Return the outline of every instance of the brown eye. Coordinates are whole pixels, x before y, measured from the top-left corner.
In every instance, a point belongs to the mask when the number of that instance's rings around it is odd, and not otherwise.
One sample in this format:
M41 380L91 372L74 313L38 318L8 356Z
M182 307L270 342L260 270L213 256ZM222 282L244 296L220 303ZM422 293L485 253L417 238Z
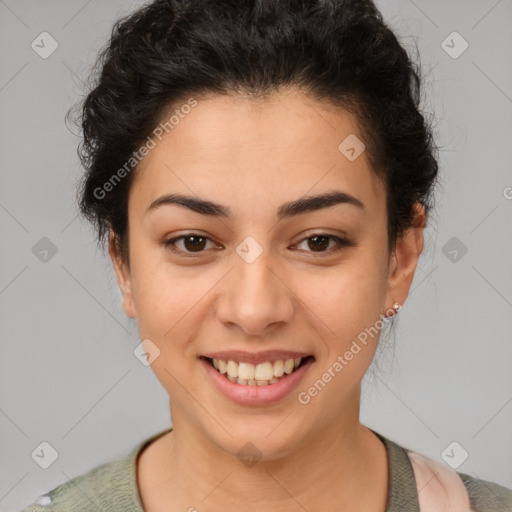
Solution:
M205 248L207 241L211 241L209 238L202 235L195 233L183 235L166 241L164 245L174 252L189 253L201 253ZM182 242L182 248L177 246L177 241Z
M321 251L326 249L329 245L329 241L330 241L329 237L321 235L317 235L309 238L308 239L310 243L307 245L314 250L316 253L317 249Z
M354 242L341 238L337 236L325 233L317 233L302 240L299 245L307 241L307 248L306 252L318 253L322 256L324 252L327 255L340 250L344 247L352 247L356 245ZM335 241L335 245L332 249L327 249L331 241Z
M200 251L204 248L206 240L206 238L201 236L191 235L192 236L188 236L184 237L184 245L187 250L191 250L193 252Z

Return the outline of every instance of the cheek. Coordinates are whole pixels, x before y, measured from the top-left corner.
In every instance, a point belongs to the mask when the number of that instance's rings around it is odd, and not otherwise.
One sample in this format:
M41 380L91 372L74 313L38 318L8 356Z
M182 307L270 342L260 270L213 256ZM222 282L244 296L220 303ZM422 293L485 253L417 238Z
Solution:
M306 285L302 285L300 294L311 309L319 314L324 321L335 331L343 332L350 326L363 328L370 322L374 322L381 310L386 291L386 282L383 263L361 253L356 257L323 275L317 275L309 278Z
M196 307L205 291L201 295L200 288L186 285L178 278L172 279L165 279L156 270L149 275L140 279L141 286L135 291L135 299L137 306L139 328L142 333L149 337L153 336L162 342L173 339L177 340L180 335L184 335L190 328L190 323L197 314Z
M189 342L194 339L196 331L205 323L212 310L211 306L208 301L209 293L220 276L204 274L197 270L179 268L168 263L155 262L151 264L142 258L134 269L134 298L136 305L138 325L141 338L149 338L158 346L165 359L174 366L174 361L188 358L193 354L188 352L195 346Z
M181 267L171 262L164 246L153 242L145 236L135 232L132 241L132 288L141 336L154 337L161 340L170 337L176 337L176 333L188 326L190 330L190 318L197 315L196 307L207 293L214 281L209 278L197 267Z

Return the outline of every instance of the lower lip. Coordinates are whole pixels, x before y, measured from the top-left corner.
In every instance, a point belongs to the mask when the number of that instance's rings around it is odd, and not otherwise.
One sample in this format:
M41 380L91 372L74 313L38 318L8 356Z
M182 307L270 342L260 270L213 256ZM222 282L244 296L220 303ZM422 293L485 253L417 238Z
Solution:
M232 401L241 405L256 406L261 406L273 404L281 400L290 394L297 386L314 361L311 357L301 366L293 372L282 377L276 383L260 386L256 385L252 386L239 384L235 382L231 382L227 377L216 370L207 360L200 358L200 361L216 387L222 394Z

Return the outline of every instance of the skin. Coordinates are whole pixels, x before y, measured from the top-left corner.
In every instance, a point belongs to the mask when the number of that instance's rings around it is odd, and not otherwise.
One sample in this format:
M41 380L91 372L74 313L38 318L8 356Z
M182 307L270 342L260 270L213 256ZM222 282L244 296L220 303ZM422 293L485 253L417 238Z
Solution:
M141 339L149 338L161 351L151 368L169 395L173 431L157 439L143 451L137 462L137 480L142 501L147 511L202 510L296 511L345 510L385 511L388 481L388 464L385 446L359 419L361 382L377 348L377 335L306 406L298 402L297 393L308 389L346 351L361 332L373 325L396 302L405 303L423 245L425 209L417 204L415 225L398 240L394 254L387 254L387 218L384 187L371 168L365 152L351 162L337 148L350 133L363 139L355 117L289 88L264 101L241 96L205 96L142 160L130 192L128 208L130 268L116 251L112 232L109 247L126 314L138 320ZM234 349L248 350L284 349L308 352L316 359L297 389L277 404L259 407L242 406L229 401L211 385L197 357L205 352ZM333 190L349 193L364 203L364 210L344 203L277 222L276 211L282 203ZM172 204L145 213L152 201L169 192L198 196L230 207L234 215L232 220L213 218ZM177 256L163 242L191 231L210 238L199 254L181 239L176 246L185 253ZM318 250L307 238L322 232L347 238L357 244L334 252L335 241ZM250 265L236 253L237 246L250 235L263 247L263 253ZM251 468L241 462L236 453L249 441L263 454Z

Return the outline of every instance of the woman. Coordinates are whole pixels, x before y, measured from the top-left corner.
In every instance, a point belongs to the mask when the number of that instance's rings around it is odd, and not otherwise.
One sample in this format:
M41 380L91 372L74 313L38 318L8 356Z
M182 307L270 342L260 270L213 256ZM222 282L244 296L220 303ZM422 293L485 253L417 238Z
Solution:
M152 512L239 510L363 510L371 512L426 511L512 511L512 492L504 487L463 474L401 446L359 423L361 382L375 354L381 329L391 322L406 300L423 247L423 231L432 208L438 167L431 132L419 110L420 75L371 1L154 1L117 23L99 62L99 79L83 104L81 157L86 171L79 198L82 213L97 226L100 243L106 239L127 315L137 319L144 355L169 396L173 427L142 441L127 457L101 466L58 487L24 510L128 510Z

